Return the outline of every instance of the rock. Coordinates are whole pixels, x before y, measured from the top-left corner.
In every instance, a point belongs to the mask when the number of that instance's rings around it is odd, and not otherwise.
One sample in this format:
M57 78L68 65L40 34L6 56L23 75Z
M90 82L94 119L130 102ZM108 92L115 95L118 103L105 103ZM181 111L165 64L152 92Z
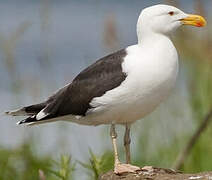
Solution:
M212 172L207 172L191 174L185 174L181 172L177 172L173 170L169 169L159 168L153 167L150 169L143 169L143 168L135 173L127 173L119 175L114 174L114 172L112 171L107 172L107 173L100 176L99 180L212 180Z

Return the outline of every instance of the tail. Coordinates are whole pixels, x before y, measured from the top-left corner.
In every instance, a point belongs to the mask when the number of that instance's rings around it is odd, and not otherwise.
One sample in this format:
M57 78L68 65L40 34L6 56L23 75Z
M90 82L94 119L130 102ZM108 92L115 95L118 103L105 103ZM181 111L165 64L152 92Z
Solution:
M39 124L42 122L38 120L40 119L37 119L37 115L43 110L41 109L44 109L46 105L46 103L41 103L39 104L35 104L30 106L24 107L20 109L9 111L5 112L5 114L13 116L31 116L27 118L16 123L19 125L21 124L32 125Z
M46 103L42 103L38 104L35 104L30 106L24 107L20 109L9 111L5 112L5 114L13 116L31 116L36 114L40 112L46 105Z
M29 116L29 117L25 119L18 122L17 121L17 125L23 124L30 125L34 125L46 123L56 121L54 118L51 118L50 114L45 112L44 111L47 106L47 103L39 103L41 104L37 104L21 108L21 109L5 112L5 114L15 116Z

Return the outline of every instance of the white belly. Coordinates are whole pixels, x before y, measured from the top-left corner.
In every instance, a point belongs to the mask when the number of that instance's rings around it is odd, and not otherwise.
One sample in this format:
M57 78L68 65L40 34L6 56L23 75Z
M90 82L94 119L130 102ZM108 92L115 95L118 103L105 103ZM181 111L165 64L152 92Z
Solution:
M93 108L87 112L86 116L82 117L70 116L65 117L64 120L69 120L78 123L88 125L94 125L114 123L119 124L128 123L132 123L137 120L142 118L153 111L163 100L167 98L171 90L175 84L178 71L178 56L175 48L172 43L169 39L162 40L158 42L158 45L155 41L154 45L148 48L136 45L128 47L127 52L128 55L126 56L122 65L123 71L127 74L127 78L124 80L120 86L116 88L105 93L103 96L94 98L90 104Z
M125 81L118 87L108 92L101 97L94 98L91 104L94 108L87 113L86 117L80 118L80 122L94 123L95 125L100 124L105 124L113 122L117 124L130 123L142 118L153 111L165 98L167 98L171 90L175 84L178 71L178 58L177 53L174 47L169 53L167 50L163 57L162 51L156 52L158 51L150 52L146 51L146 60L143 52L141 48L135 49L136 46L131 46L128 51L132 55L126 57L123 64L123 69L128 75ZM131 47L133 47L133 51L137 50L141 52L143 60L138 57L139 56L133 57L135 53L131 52ZM152 58L148 55L152 53L161 53L157 55ZM162 57L162 59L157 59L157 57Z

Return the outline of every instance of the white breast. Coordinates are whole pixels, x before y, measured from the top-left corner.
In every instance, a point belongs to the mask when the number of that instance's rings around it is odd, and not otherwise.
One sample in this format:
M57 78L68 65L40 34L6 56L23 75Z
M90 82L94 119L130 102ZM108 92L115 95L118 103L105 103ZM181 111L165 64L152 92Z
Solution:
M168 38L164 39L163 38L152 44L148 46L137 45L131 46L127 48L127 55L124 60L122 67L127 76L126 80L118 87L114 89L109 91L100 97L94 98L91 104L94 108L87 113L87 120L93 122L95 121L100 124L115 122L116 123L120 123L133 122L143 117L154 110L169 94L171 89L174 87L178 71L178 58L176 50L172 43Z
M175 48L172 43L169 39L163 39L160 41L155 43L151 47L143 46L138 46L130 47L128 50L131 55L127 57L123 65L123 69L128 73L128 85L126 81L126 85L131 93L130 98L134 103L131 116L135 115L134 116L135 119L140 116L140 118L153 111L169 94L171 90L175 84L178 71L178 56ZM136 51L139 53L131 53L131 51ZM140 54L140 56L135 56L135 54Z

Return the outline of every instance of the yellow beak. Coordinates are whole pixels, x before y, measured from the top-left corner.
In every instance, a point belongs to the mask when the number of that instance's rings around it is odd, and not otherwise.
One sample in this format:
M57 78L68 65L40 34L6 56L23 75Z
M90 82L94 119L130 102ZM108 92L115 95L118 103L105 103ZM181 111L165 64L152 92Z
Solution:
M204 27L207 23L206 21L202 16L190 14L189 16L180 20L183 24L184 25L190 25L198 27Z

